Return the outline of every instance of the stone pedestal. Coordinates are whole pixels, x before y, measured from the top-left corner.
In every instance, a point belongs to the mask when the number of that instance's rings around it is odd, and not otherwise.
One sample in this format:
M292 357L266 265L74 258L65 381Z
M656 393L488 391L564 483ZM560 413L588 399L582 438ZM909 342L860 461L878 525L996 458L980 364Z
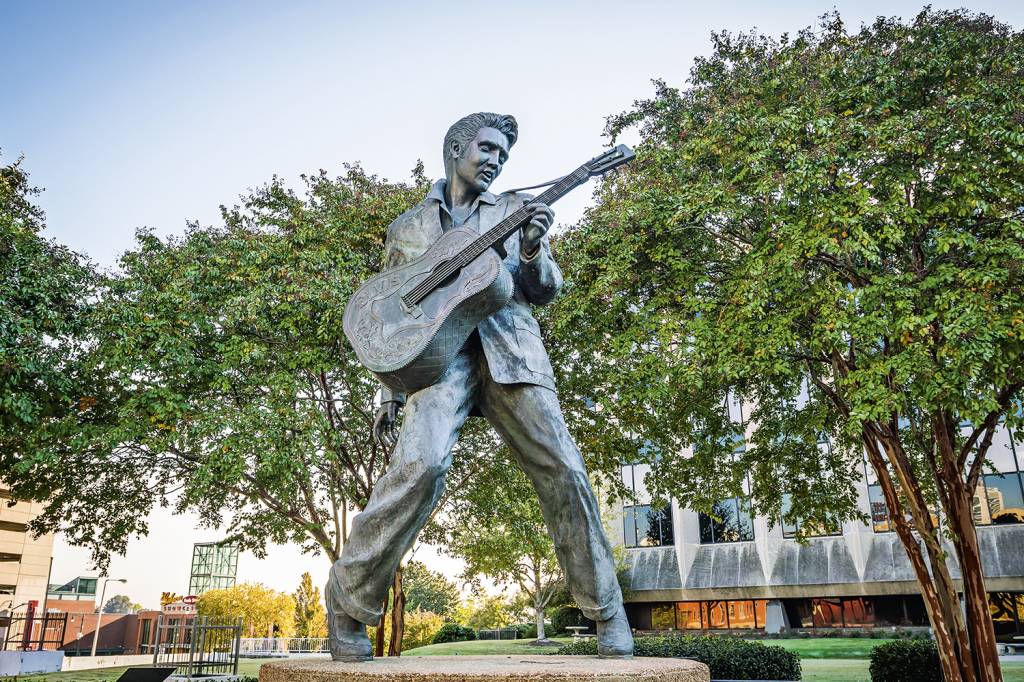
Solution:
M548 680L563 682L587 681L610 682L710 682L709 670L704 664L683 659L636 658L627 660L601 659L591 656L545 656L541 655L495 656L435 656L383 658L361 663L350 663L308 659L271 662L261 665L259 682L538 682Z

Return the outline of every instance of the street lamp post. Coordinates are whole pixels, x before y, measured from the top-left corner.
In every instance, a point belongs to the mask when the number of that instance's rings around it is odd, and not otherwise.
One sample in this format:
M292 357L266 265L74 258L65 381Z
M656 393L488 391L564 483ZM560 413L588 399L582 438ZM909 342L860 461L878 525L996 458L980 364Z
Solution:
M91 656L96 657L97 646L99 637L104 604L106 587L109 582L115 582L126 583L127 579L112 579L108 578L104 581L97 611L97 621L92 640Z

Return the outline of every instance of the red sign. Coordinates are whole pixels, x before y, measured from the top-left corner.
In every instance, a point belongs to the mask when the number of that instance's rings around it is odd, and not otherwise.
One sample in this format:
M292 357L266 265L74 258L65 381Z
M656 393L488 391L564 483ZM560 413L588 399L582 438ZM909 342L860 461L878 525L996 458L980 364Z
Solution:
M186 604L192 605L196 603L199 598L195 595L189 595L182 598L181 601Z

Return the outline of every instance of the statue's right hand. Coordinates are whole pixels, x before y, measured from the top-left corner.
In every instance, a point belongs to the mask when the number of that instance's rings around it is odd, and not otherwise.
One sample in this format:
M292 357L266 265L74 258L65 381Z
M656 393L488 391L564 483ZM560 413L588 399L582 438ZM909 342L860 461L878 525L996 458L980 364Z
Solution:
M373 425L373 435L376 442L385 447L393 447L397 442L398 436L397 421L402 404L396 401L387 401L381 405L379 409Z

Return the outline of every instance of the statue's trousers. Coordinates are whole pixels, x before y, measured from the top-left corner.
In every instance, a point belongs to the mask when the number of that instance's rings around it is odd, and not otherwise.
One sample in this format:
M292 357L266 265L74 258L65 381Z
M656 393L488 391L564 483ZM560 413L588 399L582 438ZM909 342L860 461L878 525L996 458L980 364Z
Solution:
M326 596L331 612L343 611L355 619L372 626L379 622L382 604L402 558L411 547L441 497L452 450L462 426L475 405L505 441L536 489L542 511L573 598L587 617L596 621L611 618L622 603L611 550L602 528L598 507L581 455L567 429L555 392L545 387L527 384L499 384L492 380L475 334L439 382L408 397L401 433L388 470L376 483L365 510L356 516L341 556L332 568Z

